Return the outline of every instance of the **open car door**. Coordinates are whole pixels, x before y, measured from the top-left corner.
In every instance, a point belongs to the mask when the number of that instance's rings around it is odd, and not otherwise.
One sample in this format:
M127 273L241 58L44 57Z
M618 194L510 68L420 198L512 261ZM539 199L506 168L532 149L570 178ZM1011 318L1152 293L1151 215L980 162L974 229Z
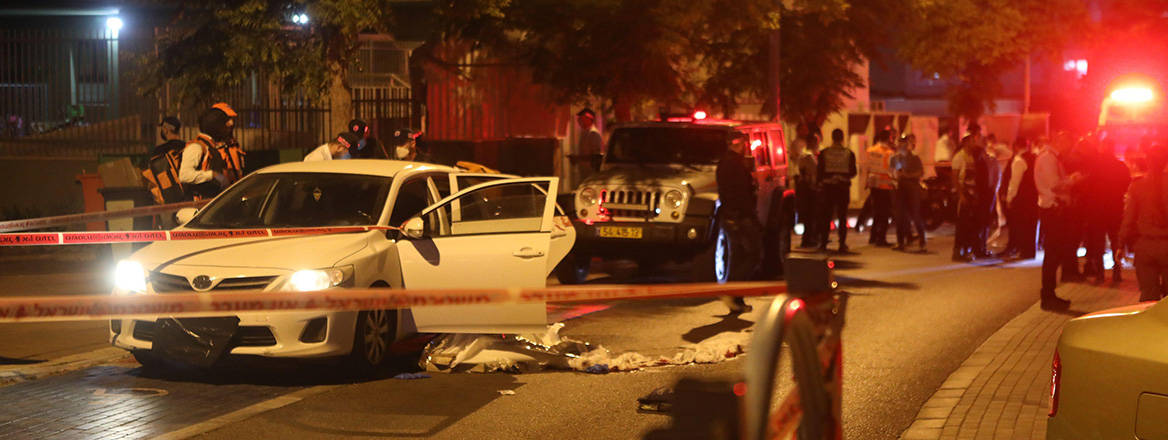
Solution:
M397 243L405 288L490 288L545 287L558 177L535 178L495 179L458 191L424 210L418 216L424 224L424 234L419 238L404 238ZM411 310L419 332L446 333L528 333L545 331L547 322L545 303L464 306L416 307Z

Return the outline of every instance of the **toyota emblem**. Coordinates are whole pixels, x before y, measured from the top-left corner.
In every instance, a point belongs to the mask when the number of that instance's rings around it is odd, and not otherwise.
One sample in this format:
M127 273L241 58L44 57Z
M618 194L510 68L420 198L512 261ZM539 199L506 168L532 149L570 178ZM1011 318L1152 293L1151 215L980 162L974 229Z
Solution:
M196 290L203 291L210 289L212 285L212 280L209 276L205 275L200 275L195 277L192 281L192 285Z

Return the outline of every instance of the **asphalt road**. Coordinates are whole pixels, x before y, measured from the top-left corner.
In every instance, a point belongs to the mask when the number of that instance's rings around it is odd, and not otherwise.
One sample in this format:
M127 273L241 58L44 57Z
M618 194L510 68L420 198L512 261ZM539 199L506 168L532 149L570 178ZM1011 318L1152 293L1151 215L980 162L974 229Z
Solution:
M391 375L412 369L412 360L404 357L396 368L375 379L353 380L326 366L248 365L208 374L179 372L159 377L145 375L131 363L88 370L64 376L0 388L0 401L31 393L38 387L63 392L92 389L94 380L106 381L108 390L159 389L168 394L139 397L138 409L162 414L153 418L124 414L123 433L156 435L210 420L204 439L271 438L636 438L670 423L667 415L636 413L636 398L685 376L727 381L738 379L743 363L737 358L715 364L648 368L642 371L601 375L557 371L523 374L437 374L422 380L392 380ZM853 237L854 255L837 256L837 278L852 295L844 335L844 422L846 439L894 439L910 424L921 405L983 340L1037 299L1038 269L1034 264L978 265L951 263L948 258L950 238L933 239L931 254L908 254L862 246L862 237ZM739 316L726 316L724 306L715 300L640 301L615 303L606 308L583 306L554 312L560 316L588 313L568 321L562 334L619 352L632 351L650 356L669 355L681 347L726 333L750 331L767 299L750 299L757 311ZM102 405L90 405L74 416L41 423L75 432L79 422ZM205 409L204 394L232 403L217 411L192 413L192 404ZM237 417L224 416L250 405L267 408ZM610 270L623 282L632 270L617 265ZM5 327L0 343L20 346ZM658 281L660 277L634 276L630 281ZM17 426L0 424L0 436L11 431ZM8 277L0 277L0 291L7 291Z

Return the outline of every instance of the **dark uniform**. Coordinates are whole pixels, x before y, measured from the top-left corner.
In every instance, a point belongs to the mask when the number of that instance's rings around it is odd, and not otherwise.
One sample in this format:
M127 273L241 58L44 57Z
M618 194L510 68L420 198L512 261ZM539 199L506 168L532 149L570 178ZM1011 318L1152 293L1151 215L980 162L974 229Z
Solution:
M1016 194L1012 200L1008 201L1008 222L1011 238L1019 257L1025 259L1031 259L1036 257L1037 227L1039 214L1038 205L1038 195L1034 177L1035 169L1036 154L1030 150L1018 154L1026 166L1020 180ZM1013 162L1009 168L1013 172Z
M750 280L757 268L761 255L762 234L757 212L757 188L746 162L745 157L728 149L719 162L716 172L716 176L721 206L718 213L721 225L730 237L731 253L729 279L733 281Z
M826 250L826 245L830 231L831 221L838 219L838 228L839 248L840 252L846 252L848 248L846 243L847 233L847 216L850 199L851 180L857 175L856 159L854 154L835 139L833 134L833 144L818 153L818 172L822 205L819 232L819 249Z
M1113 258L1117 261L1122 253L1119 237L1119 230L1122 219L1124 206L1124 196L1131 181L1130 172L1126 165L1110 154L1100 154L1091 167L1087 168L1087 179L1090 190L1084 193L1087 198L1087 232L1086 239L1087 257L1083 273L1095 276L1100 282L1104 278L1103 255L1106 249L1106 242L1110 240ZM1113 281L1119 281L1121 264L1114 264Z
M1123 242L1133 249L1135 256L1134 264L1140 291L1140 301L1155 301L1163 298L1168 287L1168 202L1164 199L1168 191L1168 180L1162 170L1145 176L1134 181L1129 191L1123 216L1120 235ZM1163 166L1163 158L1156 160L1149 160Z

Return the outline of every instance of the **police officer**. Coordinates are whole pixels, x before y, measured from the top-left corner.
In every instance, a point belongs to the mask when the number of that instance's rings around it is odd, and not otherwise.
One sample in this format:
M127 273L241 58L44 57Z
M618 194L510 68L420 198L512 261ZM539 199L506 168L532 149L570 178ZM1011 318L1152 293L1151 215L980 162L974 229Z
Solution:
M744 136L737 136L732 139L729 147L720 160L716 170L716 178L721 206L718 212L720 225L729 236L730 246L730 255L729 280L734 281L748 280L753 276L761 257L762 232L757 213L757 188L747 163L748 139ZM741 297L722 297L732 313L743 313L750 310Z
M822 208L821 216L817 230L819 234L819 249L825 252L832 220L838 219L839 253L848 253L847 239L847 216L850 199L851 180L857 175L856 159L854 154L843 145L844 135L842 129L834 129L831 134L832 144L819 153L817 162Z
M1153 145L1147 151L1147 174L1133 181L1128 194L1122 221L1120 236L1124 244L1131 246L1135 255L1134 263L1140 292L1140 301L1157 301L1164 297L1165 290L1168 286L1168 205L1166 199L1168 180L1165 175L1165 166L1168 162L1168 153L1159 145Z
M800 247L815 247L819 238L818 229L819 224L817 212L815 213L816 202L818 198L816 153L818 152L819 138L817 134L812 133L807 136L807 142L796 142L791 145L791 153L794 159L793 179L795 183L796 213L798 217L798 222L804 225Z
M179 177L187 193L187 198L212 198L231 183L228 164L217 150L227 148L229 142L233 142L233 130L237 114L227 104L219 103L203 111L199 116L199 132L196 138L187 144L183 151Z

